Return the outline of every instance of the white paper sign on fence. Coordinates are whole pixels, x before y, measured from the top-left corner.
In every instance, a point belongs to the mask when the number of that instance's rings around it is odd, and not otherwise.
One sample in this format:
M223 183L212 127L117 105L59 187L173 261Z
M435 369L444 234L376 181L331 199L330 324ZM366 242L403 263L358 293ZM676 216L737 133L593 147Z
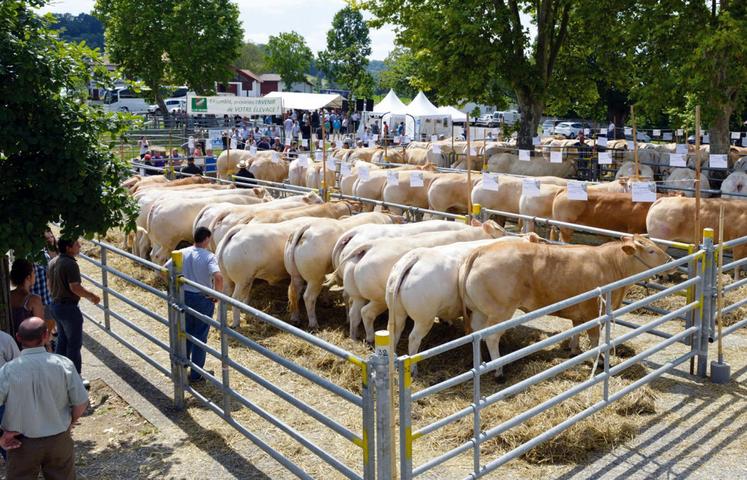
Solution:
M655 182L636 182L632 184L632 198L633 202L652 202L656 201L656 186Z
M569 180L568 185L568 199L573 200L586 201L588 200L587 183L582 181Z
M530 151L528 150L519 149L519 160L522 161L530 161Z
M741 132L731 132L731 139L733 139L737 140L741 138Z
M607 129L605 128L600 128L599 130L599 134L605 135L606 133L607 135Z
M724 169L728 168L727 155L723 154L710 154L709 161L709 167L711 168Z
M324 142L323 140L319 140L318 143L318 148L324 148Z
M497 174L486 173L483 177L482 182L482 189L490 191L499 191L499 178Z
M402 143L407 144L411 143L410 142L410 140L409 136L406 135L402 137Z
M433 144L435 145L432 145L432 152L435 154L440 154L441 152L441 146L437 144Z
M675 152L678 153L683 154L687 153L687 145L683 144L678 144L677 143Z
M661 130L659 129L654 129L653 132L653 136L657 137L661 136Z
M559 151L552 151L550 155L550 162L553 163L562 163L563 154Z
M234 137L232 137L230 141L230 148L232 149L236 149L237 147L237 139Z
M624 130L625 136L632 135L632 128L630 127L625 127Z
M533 137L532 142L533 146L537 146L541 144L540 137Z
M375 147L375 145L376 145L374 140L369 139L367 143L367 146L370 148Z
M607 165L612 164L612 160L611 157L610 152L599 152L598 155L598 164L601 165Z
M341 166L341 173L342 177L346 177L351 175L351 168L350 164L346 163L342 163Z
M671 141L673 137L671 132L666 132L664 133L663 134L663 140L666 141Z
M436 135L431 135L431 142L437 142L438 140L438 136Z
M369 179L369 167L367 166L360 166L358 169L358 178L361 180L365 181Z
M635 142L629 140L625 142L628 150L632 150L631 151L635 149Z
M298 163L300 167L307 168L308 166L309 160L308 155L300 155L298 158Z
M601 136L596 138L596 145L599 146L603 147L607 147L608 143L608 141L606 137Z
M585 128L584 131L584 135L587 136L591 134L591 130L589 128Z
M477 156L477 152L475 148L474 147L470 147L469 151L469 155L472 157Z
M308 139L302 139L301 145L304 147L308 148L309 143Z
M287 146L290 146L291 144L291 137L286 137L285 139L285 143L283 143Z
M250 154L253 156L257 154L257 150L256 146L251 146L250 149Z
M387 183L388 185L397 186L399 185L399 172L395 171L391 171L387 172Z
M400 136L394 136L393 139L393 143L397 144L401 143L399 142L401 141Z
M670 154L669 155L669 165L672 167L686 167L686 162L684 156L684 154L678 153L672 153Z
M336 170L336 163L334 158L333 157L326 159L326 168L329 170Z
M684 130L682 129L677 129L677 135L679 136L683 136L684 134Z
M379 136L378 134L372 134L371 136L371 140L375 141L374 142L378 140Z
M410 186L413 187L423 187L424 185L424 176L423 172L411 172L410 175Z
M528 178L524 178L522 182L522 194L531 197L539 195L540 191L540 182L538 179Z
M272 159L271 159L273 163L280 163L280 156L278 152L274 151L272 153Z
M710 142L710 138L709 134L704 134L702 138L702 143L705 144L709 144Z

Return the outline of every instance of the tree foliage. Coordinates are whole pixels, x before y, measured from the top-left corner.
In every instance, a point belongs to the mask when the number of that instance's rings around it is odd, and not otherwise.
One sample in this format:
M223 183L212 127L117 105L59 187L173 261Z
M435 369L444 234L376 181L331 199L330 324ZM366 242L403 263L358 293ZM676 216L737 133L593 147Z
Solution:
M104 50L104 29L102 23L94 16L82 13L76 16L68 13L63 14L53 14L56 20L56 22L53 27L60 31L59 36L62 40L73 43L85 42L88 47L94 49L98 49L103 52Z
M230 65L237 58L242 42L242 31L238 19L238 8L228 0L96 0L96 14L106 26L106 40L109 57L131 78L142 80L153 92L160 92L159 86L165 84L185 84L202 95L214 92L214 82L227 80L231 76ZM156 93L156 100L162 103L161 93ZM168 111L162 104L162 111Z
M319 52L318 56L320 65L325 74L333 81L350 89L354 96L363 97L372 95L374 84L373 78L366 68L369 62L368 57L371 53L369 29L360 11L348 6L336 13L333 19L332 27L327 33L327 47L325 51Z
M89 82L111 82L97 53L80 44L69 44L58 39L56 31L51 28L52 17L40 17L32 10L44 4L40 1L6 0L0 3L0 14L4 20L0 25L0 132L0 166L3 170L0 185L4 200L0 209L0 249L4 252L11 249L21 256L37 251L43 246L43 232L49 221L61 221L63 235L75 236L106 232L109 227L133 225L136 206L120 184L128 174L128 164L115 158L105 140L117 138L128 125L124 117L106 113L85 103Z
M240 50L240 54L234 63L238 68L244 69L248 69L257 74L266 73L266 45L255 44L255 43L249 41L244 43Z
M275 73L279 74L287 89L289 89L293 83L304 81L306 73L309 71L313 57L313 54L302 36L294 31L279 34L276 36L270 36L267 46L267 57L266 66Z
M392 50L384 61L385 68L380 74L379 84L382 89L386 91L393 89L401 96L409 98L413 98L417 95L420 85L418 75L418 65L411 51L404 47L397 47Z

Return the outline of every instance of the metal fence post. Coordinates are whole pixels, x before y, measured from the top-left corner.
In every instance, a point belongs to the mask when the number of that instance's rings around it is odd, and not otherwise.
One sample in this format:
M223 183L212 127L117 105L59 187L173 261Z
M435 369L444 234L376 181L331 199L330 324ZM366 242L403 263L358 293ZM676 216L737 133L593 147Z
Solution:
M375 396L374 387L374 377L376 356L372 356L361 366L362 394L363 401L362 416L362 429L363 471L365 480L374 480L376 477L376 446L375 430L376 420Z
M376 420L377 480L389 480L396 478L395 459L393 454L392 415L392 396L390 372L390 340L388 331L377 331L375 337L375 354L374 358L375 372Z
M110 321L110 312L109 293L107 263L107 249L100 243L100 256L102 268L101 270L102 290L102 298L104 313L105 330L110 331L111 330Z
M229 366L229 352L228 337L226 333L228 327L227 316L227 304L223 301L219 301L219 317L220 327L221 349L222 381L223 407L225 417L228 418L231 416L231 397L229 393L230 389Z
M411 409L412 407L411 394L412 375L411 370L412 366L411 357L407 356L404 360L397 362L399 374L399 409L400 431L400 471L402 480L410 480L412 477L412 420Z
M179 282L182 269L182 254L179 250L171 253L171 263L169 269L168 291L170 352L172 373L172 380L174 384L174 404L177 409L185 409L185 388L187 379L186 370L186 339L184 327L184 294Z
M714 240L714 231L710 227L703 230L703 248L705 252L702 269L703 281L701 295L702 306L701 306L699 338L699 349L697 365L697 375L704 378L707 374L708 356L708 344L713 339L714 305L713 301L715 294L715 260L713 240Z

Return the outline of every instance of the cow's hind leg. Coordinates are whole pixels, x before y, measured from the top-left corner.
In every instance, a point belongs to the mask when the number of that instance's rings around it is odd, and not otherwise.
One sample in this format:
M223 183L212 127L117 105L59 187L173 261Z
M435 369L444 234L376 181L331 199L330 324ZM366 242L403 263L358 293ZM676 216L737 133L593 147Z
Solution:
M503 332L490 335L485 338L485 341L491 356L491 361L500 358L499 343ZM510 318L513 313L513 310L509 311L510 310L494 310L488 318L485 326L492 326L502 322ZM499 367L495 372L495 376L498 381L501 382L505 381L503 370L503 367Z
M237 300L248 304L249 302L252 287L253 283L253 278L251 278L245 283L236 283L232 297ZM233 310L233 317L231 327L234 328L238 328L240 324L240 319L241 309L234 307Z
M350 324L349 326L350 328L349 334L351 339L358 339L358 328L361 322L361 311L366 303L365 299L361 297L355 297L351 296L350 299L349 320Z
M291 275L290 283L288 288L289 308L291 315L290 322L296 325L300 323L300 316L301 318L299 303L304 284L303 278L299 275Z
M386 303L371 301L361 311L363 323L366 333L366 341L372 344L374 341L374 322L377 316L385 312L387 309Z
M303 296L308 316L308 325L310 329L315 330L319 328L315 310L317 300L322 290L322 284L317 282L311 283L307 283L306 289Z

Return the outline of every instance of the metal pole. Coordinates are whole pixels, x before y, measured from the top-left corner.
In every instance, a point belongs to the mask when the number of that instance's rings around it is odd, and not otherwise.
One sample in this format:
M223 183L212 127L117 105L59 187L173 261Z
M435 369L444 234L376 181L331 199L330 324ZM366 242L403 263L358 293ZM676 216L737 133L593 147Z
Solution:
M389 366L390 362L390 340L388 331L377 331L375 335L375 367L376 371L375 380L376 409L377 459L377 479L396 479L396 469L394 452L394 438L392 434L392 392Z
M694 239L698 238L701 232L700 221L700 213L701 193L700 189L701 179L700 150L701 140L700 142L701 128L700 122L701 118L700 106L697 104L695 114L695 164L696 175L695 176L695 195L694 228Z
M605 295L605 307L606 311L605 320L605 342L606 346L604 358L604 370L605 374L604 385L604 400L609 402L609 381L610 377L609 373L610 367L611 343L611 327L614 316L611 301L612 303L611 291L607 291Z
M697 365L697 375L704 378L707 374L707 363L709 338L712 338L712 323L714 318L713 311L714 283L715 278L714 265L714 249L713 245L714 231L710 228L703 229L703 247L705 251L705 267L703 271L703 289L701 298L702 304L701 323L699 331L699 351Z
M472 186L471 179L471 155L470 138L469 117L467 114L466 144L467 143L467 184L467 211L470 218L472 214L472 210L471 187Z
M362 436L363 464L364 480L375 480L376 476L376 441L375 434L376 416L374 392L374 375L376 363L376 355L370 357L362 367L361 371L362 381L362 396L363 401L362 412Z
M229 352L228 337L226 333L228 328L227 315L227 303L220 300L219 307L220 337L221 337L221 354L222 376L222 383L223 405L224 415L227 419L231 417L231 397L229 393L230 389L229 366Z
M640 175L639 160L637 140L637 130L635 116L634 107L635 106L631 105L631 116L634 150L635 172L635 180L639 180Z
M101 271L102 287L102 297L104 313L105 330L110 331L111 330L110 323L110 316L109 293L108 281L107 260L107 250L102 244L100 248L100 255L102 267Z
M480 337L475 336L472 343L473 357L473 436L472 440L473 444L473 470L475 474L479 473L481 469L480 443L481 425L481 412L480 408L481 398L481 378L479 373L479 369L482 363L481 356L481 341Z
M181 410L185 408L185 388L187 380L186 369L186 339L184 327L184 293L179 281L181 275L183 258L181 251L174 251L171 255L172 262L169 269L169 313L170 347L172 374L174 385L174 404L176 409Z
M718 338L717 344L718 358L718 363L722 365L723 361L722 323L723 323L722 315L723 299L723 283L722 279L723 269L723 254L724 250L723 246L724 242L724 205L721 203L719 217L719 222L718 241L720 245L718 251L717 277L716 286L717 290L716 309L716 314Z
M322 136L322 166L323 174L321 184L322 193L322 197L325 202L329 201L328 188L326 178L327 180L327 176L326 159L327 158L326 151L326 141L325 126L326 116L322 108L321 128Z
M412 396L411 383L411 357L406 357L403 361L398 362L399 372L399 408L400 430L400 472L403 480L408 480L412 479L412 463L413 443L411 419Z

